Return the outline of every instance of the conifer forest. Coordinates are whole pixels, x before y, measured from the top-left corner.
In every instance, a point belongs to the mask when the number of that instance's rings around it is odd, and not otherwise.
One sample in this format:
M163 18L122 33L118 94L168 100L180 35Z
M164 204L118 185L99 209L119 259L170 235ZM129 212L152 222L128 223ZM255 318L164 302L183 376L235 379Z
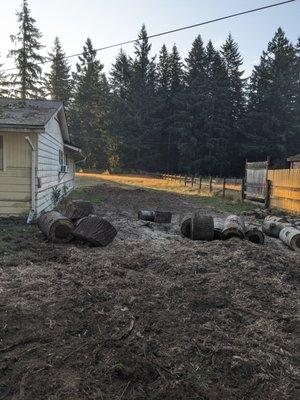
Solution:
M243 173L245 160L264 160L269 157L274 168L285 166L286 158L300 150L300 37L296 43L291 43L282 28L278 28L274 35L262 50L260 60L250 76L244 76L242 50L230 32L219 49L209 40L206 44L200 34L196 36L185 60L180 54L175 43L171 49L162 44L159 54L153 54L146 28L143 24L134 45L134 56L130 57L124 49L120 50L108 74L104 74L101 53L96 51L91 39L87 38L74 68L70 64L59 38L56 38L47 58L51 60L45 69L42 55L43 38L37 22L33 17L28 2L25 0L17 15L20 30L11 36L13 46L8 56L14 59L16 70L11 73L0 72L0 97L43 98L64 101L73 142L83 149L86 159L81 166L86 169L133 172L138 171L181 173L222 176L239 176Z

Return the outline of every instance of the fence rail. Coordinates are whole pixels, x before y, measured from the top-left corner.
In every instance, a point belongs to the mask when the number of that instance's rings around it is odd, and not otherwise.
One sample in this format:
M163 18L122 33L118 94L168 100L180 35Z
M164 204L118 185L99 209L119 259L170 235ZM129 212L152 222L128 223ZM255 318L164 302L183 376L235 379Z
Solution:
M282 170L268 170L266 175L265 194L260 199L266 206L277 207L291 212L300 213L300 169L286 169ZM228 197L244 201L247 191L247 184L244 179L232 178L206 177L198 177L179 175L162 174L162 178L164 179L176 181L183 185L191 188L199 193L204 192L208 192L212 194L217 194L223 197Z

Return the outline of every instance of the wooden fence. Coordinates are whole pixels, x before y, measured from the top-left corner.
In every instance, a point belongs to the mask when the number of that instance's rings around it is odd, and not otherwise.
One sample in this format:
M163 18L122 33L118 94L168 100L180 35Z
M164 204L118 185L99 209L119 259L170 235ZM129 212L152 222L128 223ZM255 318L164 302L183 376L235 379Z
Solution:
M280 170L268 170L269 192L269 203L271 207L276 207L284 209L296 213L300 213L300 169L284 169Z
M162 177L163 179L176 181L181 184L199 193L204 193L217 194L223 197L228 197L239 200L244 201L244 180L236 178L229 178L207 177L193 177L178 175L163 174Z
M300 169L285 169L283 170L267 170L267 176L265 197L260 200L267 206L280 208L295 213L300 213ZM230 178L202 177L192 177L180 175L163 174L161 178L176 181L185 186L199 193L206 192L213 194L217 194L223 197L229 197L237 200L244 201L246 194L246 188L247 184L244 179Z

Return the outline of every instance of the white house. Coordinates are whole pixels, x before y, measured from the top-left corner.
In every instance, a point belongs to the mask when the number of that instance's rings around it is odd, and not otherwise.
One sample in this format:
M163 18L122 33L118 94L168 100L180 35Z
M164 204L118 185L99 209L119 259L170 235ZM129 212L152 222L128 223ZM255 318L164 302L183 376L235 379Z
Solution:
M0 99L0 215L19 215L34 210L37 216L41 211L53 209L57 196L61 196L69 192L74 188L75 170L75 159L81 159L81 149L71 144L63 103L55 101L41 100Z

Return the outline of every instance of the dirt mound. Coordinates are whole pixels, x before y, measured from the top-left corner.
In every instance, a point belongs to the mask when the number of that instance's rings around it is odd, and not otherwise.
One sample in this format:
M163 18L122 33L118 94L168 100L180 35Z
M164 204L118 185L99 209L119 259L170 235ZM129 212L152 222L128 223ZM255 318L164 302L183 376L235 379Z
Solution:
M294 253L269 241L264 247L236 239L225 242L194 242L180 237L177 225L180 215L176 215L173 225L163 227L153 224L146 225L134 218L134 207L172 204L170 211L175 213L185 212L188 203L191 208L196 208L195 204L182 196L176 196L173 208L173 195L150 193L147 204L147 192L134 193L132 206L127 190L114 188L97 210L118 225L119 232L114 242L106 248L90 248L77 244L52 247L38 235L26 244L28 253L23 257L21 249L13 266L0 261L0 398L29 400L62 399L158 399L192 399L213 400L270 399L295 399L296 360L293 352L297 325L296 316L298 271L299 259ZM54 259L54 251L63 258ZM7 252L7 259L15 255ZM107 195L98 188L103 198Z

